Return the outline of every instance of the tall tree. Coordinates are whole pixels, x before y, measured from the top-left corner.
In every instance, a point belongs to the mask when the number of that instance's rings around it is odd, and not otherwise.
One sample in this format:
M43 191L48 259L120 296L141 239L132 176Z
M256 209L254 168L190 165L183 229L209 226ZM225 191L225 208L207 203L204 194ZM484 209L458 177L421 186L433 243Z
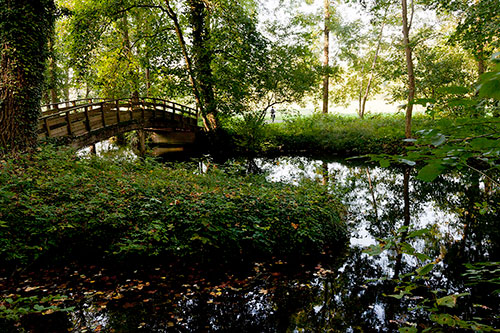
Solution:
M53 31L54 13L55 8L53 0L0 0L0 138L0 149L11 151L23 150L36 144L37 138L38 119L40 112L40 105L43 89L45 67L48 51L48 40Z
M190 26L192 33L192 53L190 54L183 30L177 13L173 8L169 0L165 0L166 4L166 12L173 22L185 63L195 99L199 110L203 118L204 124L207 130L215 130L218 126L218 118L214 95L213 84L213 79L211 69L211 59L213 56L213 50L208 44L210 36L207 19L207 12L206 3L200 0L187 0Z
M324 32L323 63L324 76L323 81L323 106L322 113L328 113L329 93L329 51L330 45L329 47L330 31L330 0L324 0Z
M405 137L410 138L412 134L412 121L413 103L415 96L415 84L414 65L412 55L412 46L410 43L410 33L412 21L414 13L414 0L410 0L411 2L411 8L410 21L408 15L408 7L407 0L401 0L402 14L403 46L404 44L408 81L408 95L406 108L405 123Z
M377 45L370 70L369 77L368 81L365 88L363 96L360 89L359 100L359 109L358 114L361 119L363 119L365 114L366 107L366 103L369 96L372 85L374 79L377 62L381 48L384 29L388 6L387 6L382 20L378 37L377 41Z

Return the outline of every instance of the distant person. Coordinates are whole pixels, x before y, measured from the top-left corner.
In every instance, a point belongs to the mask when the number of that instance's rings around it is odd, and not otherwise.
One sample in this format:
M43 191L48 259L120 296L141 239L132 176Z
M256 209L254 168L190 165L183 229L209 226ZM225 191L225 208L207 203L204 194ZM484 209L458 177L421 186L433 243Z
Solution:
M272 123L273 122L275 121L275 111L273 107L271 107L271 111L270 111Z

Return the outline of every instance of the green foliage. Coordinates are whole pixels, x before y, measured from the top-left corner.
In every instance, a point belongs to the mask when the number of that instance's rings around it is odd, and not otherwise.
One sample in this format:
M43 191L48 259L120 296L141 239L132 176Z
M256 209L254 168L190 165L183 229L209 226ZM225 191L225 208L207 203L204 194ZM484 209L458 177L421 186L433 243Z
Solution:
M404 117L400 115L388 116L375 116L362 119L347 116L315 114L311 116L290 118L282 123L269 124L263 129L264 133L258 137L263 141L256 148L262 153L330 153L340 154L346 156L350 156L374 153L390 152L394 153L403 151L402 142L404 135ZM415 117L414 121L417 128L422 127L430 123L430 119L423 117ZM237 137L243 135L238 128L232 127L230 131L232 135Z
M53 0L44 0L30 1L22 0L16 1L0 0L0 69L1 73L0 82L0 133L0 149L23 149L35 145L37 138L39 107L43 89L45 63L47 56L47 41L53 30L54 12L54 5Z
M241 118L233 118L227 125L229 132L233 133L233 137L235 142L237 151L247 155L251 155L266 150L266 143L265 136L269 125L265 123L265 119L261 115L252 113L247 113Z
M341 244L345 239L345 229L341 218L343 209L338 200L319 185L312 184L296 187L279 183L268 183L263 176L239 177L212 167L202 176L187 168L168 168L150 160L140 161L106 158L79 158L71 151L57 151L49 147L32 156L22 156L18 159L8 158L2 161L0 167L0 254L4 263L17 263L28 264L38 260L51 262L62 256L68 258L106 255L116 259L124 259L133 256L146 256L172 255L202 258L213 258L215 253L226 259L241 255L260 256L316 253L333 244Z
M472 53L479 60L486 60L500 45L498 39L500 32L500 16L498 10L498 0L482 0L480 1L462 1L454 4L452 3L442 4L452 10L457 11L461 14L461 19L452 38L452 40L461 44Z
M412 272L391 278L395 285L394 290L397 294L385 295L401 302L410 299L419 300L416 305L411 305L412 310L418 309L427 313L429 322L419 322L419 327L424 328L423 332L441 332L443 328L460 329L488 332L499 332L493 327L481 323L482 319L476 315L473 320L460 318L452 312L461 298L470 296L470 292L447 294L442 290L432 290L426 282L434 269L442 260L441 256L433 260L425 254L417 252L410 242L425 237L431 237L435 231L430 229L417 229L409 232L409 228L405 226L396 231L393 236L379 240L378 244L366 248L364 252L372 256L377 256L386 251L402 255L412 256L422 264ZM472 284L487 283L498 283L499 270L490 273L489 268L498 266L498 263L481 263L476 265L466 264L468 271L465 275ZM404 326L399 328L399 332L419 332L415 324L412 326ZM488 274L489 278L482 278L483 274Z
M500 169L499 161L500 155L500 123L495 117L475 120L465 119L448 120L444 118L435 123L432 128L417 131L418 138L404 140L412 144L406 147L406 153L401 155L390 155L384 154L370 155L372 161L376 161L383 167L387 167L392 164L405 164L413 167L418 163L420 168L417 178L424 181L432 181L447 170L458 170L469 169L479 173L489 181L499 184L498 177Z
M19 295L10 295L10 297L0 301L0 319L6 319L10 321L19 321L20 318L25 315L38 313L43 314L49 314L55 312L69 312L73 311L75 307L66 307L63 302L67 299L67 297L58 295L53 295L42 297L35 296L23 297Z
M492 71L483 74L480 78L478 88L479 96L483 98L490 98L500 102L500 53L493 54L492 61L496 64Z

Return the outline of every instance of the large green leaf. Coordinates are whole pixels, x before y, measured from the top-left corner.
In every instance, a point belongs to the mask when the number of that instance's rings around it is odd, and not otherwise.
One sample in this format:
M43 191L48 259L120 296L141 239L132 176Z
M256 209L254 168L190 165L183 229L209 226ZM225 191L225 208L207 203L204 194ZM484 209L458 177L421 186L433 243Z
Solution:
M454 99L456 100L451 100L448 102L448 106L452 107L461 106L471 106L479 104L477 100L469 99Z
M369 255L374 256L378 255L383 252L383 246L379 245L371 245L363 250L363 252L368 254Z
M416 270L419 275L425 275L429 273L434 267L435 263L430 263Z
M450 295L437 299L436 301L438 306L444 306L452 308L456 306L457 299L460 297L465 296L470 294L468 293L463 293L461 294Z
M435 162L437 161L432 161L434 162L428 164L421 169L420 170L417 176L417 179L424 180L422 181L430 182L436 179L441 173L445 168L442 164Z
M407 237L408 238L412 238L424 235L429 233L431 231L427 228L422 229L416 230L415 230L409 233Z
M432 144L436 147L437 147L441 145L446 142L446 137L442 134L438 133L434 139L433 137Z
M480 79L480 83L478 87L479 91L479 96L483 98L493 98L500 101L500 72L497 65L497 70L495 71L486 73L482 75Z
M438 306L444 306L452 308L455 307L457 299L458 298L454 295L449 295L451 296L447 296L437 299L436 301Z
M455 325L455 320L451 315L447 314L434 314L430 316L430 319L435 322L442 325L453 326Z

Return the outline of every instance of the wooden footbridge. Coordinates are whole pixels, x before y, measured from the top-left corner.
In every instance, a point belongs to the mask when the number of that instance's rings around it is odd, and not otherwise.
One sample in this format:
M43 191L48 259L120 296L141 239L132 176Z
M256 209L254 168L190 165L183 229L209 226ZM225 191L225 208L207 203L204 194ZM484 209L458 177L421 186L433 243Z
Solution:
M198 114L195 109L170 101L154 98L130 98L110 100L106 99L94 98L90 99L81 99L42 106L42 114L39 120L38 135L39 139L54 138L64 139L67 144L75 148L81 148L91 145L122 133L134 130L144 130L159 133L160 137L165 137L172 135L177 138L177 142L185 141L194 141L194 135L200 128L198 124Z

